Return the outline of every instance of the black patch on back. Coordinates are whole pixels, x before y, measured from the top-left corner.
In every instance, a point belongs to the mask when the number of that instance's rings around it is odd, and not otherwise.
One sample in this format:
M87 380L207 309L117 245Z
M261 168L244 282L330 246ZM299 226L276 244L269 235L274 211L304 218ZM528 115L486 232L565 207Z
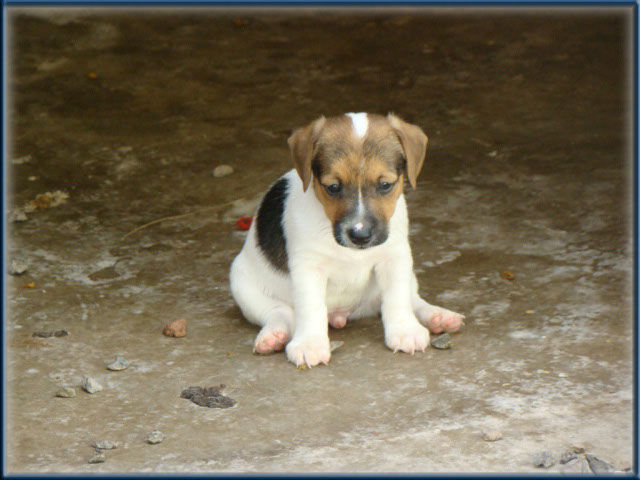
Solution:
M284 212L284 206L288 188L288 179L282 178L275 183L269 190L263 199L258 211L257 218L257 242L262 252L270 263L278 270L282 272L288 272L288 259L286 247L286 240L282 223Z

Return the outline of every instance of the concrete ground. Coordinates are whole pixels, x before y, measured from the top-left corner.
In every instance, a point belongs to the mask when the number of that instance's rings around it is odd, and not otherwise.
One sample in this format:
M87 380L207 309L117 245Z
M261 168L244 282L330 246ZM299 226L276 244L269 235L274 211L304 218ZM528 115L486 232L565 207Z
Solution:
M622 470L633 465L633 355L630 83L631 7L614 9L525 11L454 9L325 11L299 10L124 10L7 8L10 33L8 211L46 192L68 192L66 202L27 213L28 221L8 224L7 257L29 265L24 274L6 277L6 467L8 472L535 472L581 471L581 460L540 470L533 465L534 454L549 449L556 457L575 444ZM454 348L409 355L386 350L380 319L359 320L329 334L343 343L327 366L299 371L280 354L260 357L251 353L257 328L244 321L229 294L227 272L245 237L234 221L252 211L258 196L290 166L286 140L292 129L320 116L351 111L395 112L422 126L431 139L418 190L407 192L416 271L426 300L467 315L466 328L454 336ZM207 409L179 397L184 387L221 384L238 404L228 409ZM119 441L103 463L89 464L93 441ZM162 325L179 318L189 320L185 338L163 337ZM84 375L95 377L105 388L91 395L78 388ZM110 371L105 368L119 354L131 363L125 371ZM167 434L163 443L151 446L144 439L155 428ZM219 164L233 165L233 175L216 179L211 172ZM34 339L32 333L65 329L69 336ZM76 387L76 398L56 398L61 386ZM122 238L148 221L196 212L155 224ZM501 441L484 442L482 433L501 430Z

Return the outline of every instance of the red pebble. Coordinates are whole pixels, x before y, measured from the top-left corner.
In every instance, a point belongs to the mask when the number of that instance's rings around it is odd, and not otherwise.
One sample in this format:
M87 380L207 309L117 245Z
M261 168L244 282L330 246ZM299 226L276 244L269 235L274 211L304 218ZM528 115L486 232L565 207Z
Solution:
M249 230L250 227L252 222L252 217L242 217L237 220L236 225L242 230Z
M178 319L164 326L162 332L165 336L174 337L179 337L177 338L184 337L187 333L187 323L186 319Z

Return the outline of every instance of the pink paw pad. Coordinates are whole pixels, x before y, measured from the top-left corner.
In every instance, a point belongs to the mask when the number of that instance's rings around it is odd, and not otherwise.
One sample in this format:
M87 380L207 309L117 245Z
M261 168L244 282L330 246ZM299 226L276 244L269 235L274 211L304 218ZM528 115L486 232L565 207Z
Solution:
M261 331L256 340L254 348L254 352L261 354L268 354L283 350L287 342L287 332L277 331L269 331L265 332Z
M442 319L442 315L440 314L435 314L427 323L426 327L427 326L431 333L438 334L442 332L443 330Z
M455 313L451 313L450 315L445 315L442 321L442 324L446 332L454 332L460 329L463 324L463 316Z
M463 320L465 316L445 309L439 309L435 310L429 309L423 309L417 312L417 315L421 323L429 329L431 333L438 334L444 332L452 333L458 331L464 324Z

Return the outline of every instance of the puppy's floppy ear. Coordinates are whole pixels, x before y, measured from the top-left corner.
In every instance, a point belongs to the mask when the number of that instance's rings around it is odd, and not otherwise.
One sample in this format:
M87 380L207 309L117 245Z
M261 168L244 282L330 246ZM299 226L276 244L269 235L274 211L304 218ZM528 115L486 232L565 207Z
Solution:
M311 178L311 167L315 145L326 119L322 116L321 117L305 127L298 128L288 139L288 143L293 161L296 169L303 183L303 190L306 191L309 185Z
M418 175L423 165L425 158L428 139L420 127L405 122L395 115L390 113L387 117L392 127L398 136L404 150L407 163L407 177L413 189L415 190Z

